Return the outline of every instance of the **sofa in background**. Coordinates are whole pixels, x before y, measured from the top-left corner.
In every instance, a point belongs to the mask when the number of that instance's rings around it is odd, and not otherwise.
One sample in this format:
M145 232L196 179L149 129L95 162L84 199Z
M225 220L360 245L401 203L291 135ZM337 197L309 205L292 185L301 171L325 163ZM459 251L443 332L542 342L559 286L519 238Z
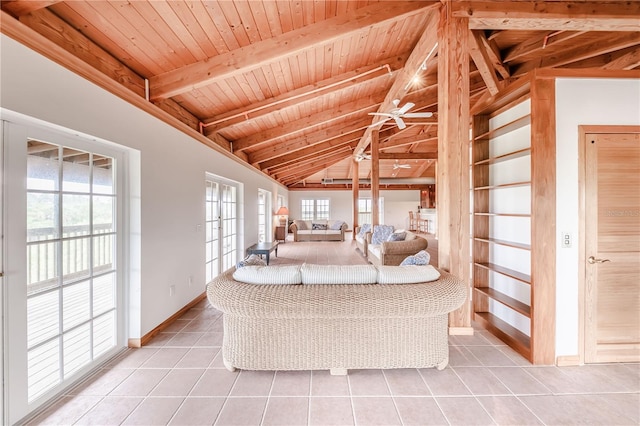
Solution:
M294 236L294 241L344 241L344 236L348 226L345 221L339 220L294 220L290 226L290 230Z
M449 354L448 337L448 313L458 308L467 297L468 289L463 280L429 266L319 265L310 265L307 278L302 265L299 272L295 272L295 265L248 266L240 269L259 268L264 282L251 284L234 279L234 267L217 277L207 285L207 296L211 304L223 313L224 333L222 351L224 364L231 372L237 368L251 370L330 370L332 374L347 374L347 369L370 369L447 367ZM407 274L428 270L439 272L433 281L408 284L377 283L395 281L394 273ZM352 284L372 277L372 284Z
M410 231L402 231L405 235L404 240L398 241L383 241L376 244L373 243L373 233L366 229L361 233L362 227L357 227L355 231L356 233L356 246L367 259L371 263L375 265L400 265L403 260L407 257L415 254L428 247L428 241L424 238ZM363 227L367 227L366 223Z

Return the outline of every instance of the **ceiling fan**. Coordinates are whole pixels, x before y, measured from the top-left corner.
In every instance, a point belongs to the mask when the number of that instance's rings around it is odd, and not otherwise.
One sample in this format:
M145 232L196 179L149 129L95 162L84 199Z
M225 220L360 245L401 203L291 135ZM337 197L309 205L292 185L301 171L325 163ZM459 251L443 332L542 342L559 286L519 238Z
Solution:
M397 159L396 161L393 165L393 169L395 170L400 169L410 169L412 165L408 164L400 164Z
M433 113L427 112L409 113L408 111L416 105L412 102L408 102L399 108L400 100L394 98L393 103L395 107L388 112L382 112L368 113L371 115L381 116L386 118L372 124L371 127L374 127L391 119L394 119L399 129L403 129L406 128L406 124L402 118L428 118L433 116Z
M364 160L371 160L371 154L367 154L367 153L362 152L360 153L355 155L355 160L356 162L360 162Z

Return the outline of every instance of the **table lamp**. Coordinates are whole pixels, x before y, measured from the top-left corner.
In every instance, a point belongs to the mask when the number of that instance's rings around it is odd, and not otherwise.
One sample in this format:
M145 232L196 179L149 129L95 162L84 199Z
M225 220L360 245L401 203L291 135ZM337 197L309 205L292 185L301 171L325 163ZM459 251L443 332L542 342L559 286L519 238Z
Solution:
M282 226L286 226L286 216L290 215L289 214L287 207L283 206L281 206L276 213L279 217L281 227Z

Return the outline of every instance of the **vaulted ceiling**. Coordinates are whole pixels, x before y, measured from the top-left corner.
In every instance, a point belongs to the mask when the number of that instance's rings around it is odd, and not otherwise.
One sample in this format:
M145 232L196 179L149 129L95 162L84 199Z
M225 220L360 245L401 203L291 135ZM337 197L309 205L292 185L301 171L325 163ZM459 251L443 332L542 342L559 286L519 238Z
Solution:
M166 120L180 129L200 132L199 140L264 172L290 189L327 187L322 179L350 182L354 173L354 157L367 150L370 132L379 131L380 175L393 188L415 187L415 179L435 176L438 133L438 31L440 11L447 1L306 0L291 1L246 0L240 1L2 1L2 32L48 56L136 105L144 101L161 109ZM501 90L536 68L561 68L640 69L640 1L451 1L452 16L469 19L470 105ZM433 112L433 117L405 118L403 130L392 117L370 114L391 112L396 98L401 106L414 103L409 113ZM370 178L371 162L365 159L355 168L360 179Z

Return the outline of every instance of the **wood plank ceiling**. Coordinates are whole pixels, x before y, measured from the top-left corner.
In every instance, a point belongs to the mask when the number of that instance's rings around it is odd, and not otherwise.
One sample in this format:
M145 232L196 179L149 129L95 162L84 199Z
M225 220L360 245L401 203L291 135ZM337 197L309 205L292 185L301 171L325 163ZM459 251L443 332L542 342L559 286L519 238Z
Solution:
M445 1L304 0L292 1L45 1L2 1L2 32L21 41L47 38L67 56L58 54L55 59L69 66L68 52L88 67L87 78L98 73L107 77L113 91L126 98L144 98L206 137L209 144L255 167L291 189L348 188L354 172L354 155L367 150L369 134L379 128L380 174L383 188L421 188L426 178L434 178L437 155L437 34L439 11ZM632 1L579 1L459 1L452 3L454 15L470 19L470 105L497 92L536 68L640 69L640 3ZM395 99L416 104L409 112L433 112L432 118L405 118L406 128L400 129L393 119L371 128L380 118L369 113L391 111ZM370 161L364 159L356 169L361 183L371 177Z

